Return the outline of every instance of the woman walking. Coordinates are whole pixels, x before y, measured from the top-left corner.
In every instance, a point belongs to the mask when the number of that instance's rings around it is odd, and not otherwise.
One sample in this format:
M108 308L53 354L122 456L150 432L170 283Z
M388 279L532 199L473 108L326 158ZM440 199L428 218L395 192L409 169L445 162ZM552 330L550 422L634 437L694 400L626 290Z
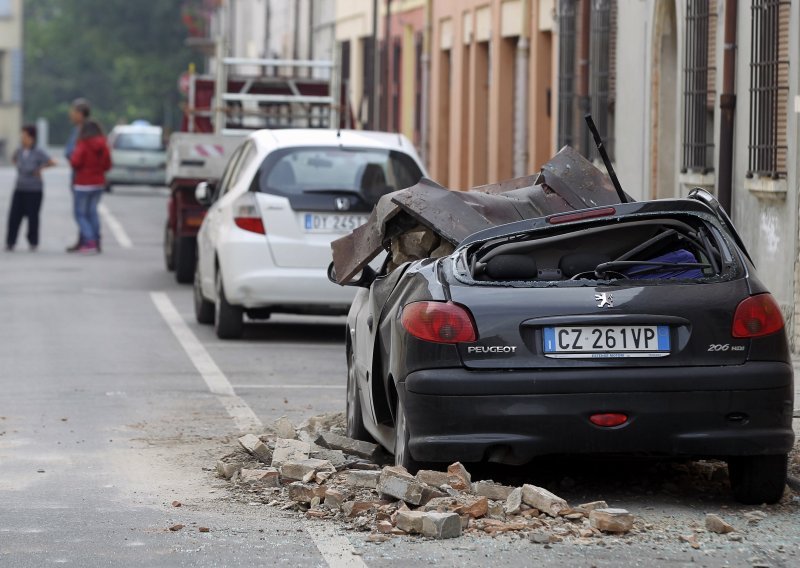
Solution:
M80 245L75 252L86 254L99 254L100 224L97 209L100 198L106 185L105 172L111 168L111 158L104 134L99 124L92 120L87 120L82 125L74 151L70 159L74 172L75 211L80 233Z
M6 251L12 251L15 247L20 226L23 220L27 218L27 239L31 251L36 251L39 241L39 216L43 195L43 182L41 173L43 169L53 166L55 162L42 150L36 147L37 137L37 128L32 125L24 125L21 131L21 147L14 152L12 160L17 170L17 176L8 217L6 241Z

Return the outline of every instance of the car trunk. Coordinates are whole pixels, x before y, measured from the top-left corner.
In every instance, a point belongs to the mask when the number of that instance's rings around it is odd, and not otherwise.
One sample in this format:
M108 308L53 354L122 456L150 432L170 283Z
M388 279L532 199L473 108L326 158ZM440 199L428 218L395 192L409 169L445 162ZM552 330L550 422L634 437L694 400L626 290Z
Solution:
M750 340L731 337L732 317L739 303L750 294L742 265L730 244L730 237L710 216L670 213L615 218L613 208L606 213L588 210L586 219L602 213L612 218L549 226L528 233L509 235L471 246L460 260L451 262L456 271L449 290L454 301L469 307L475 319L479 340L473 345L458 346L467 368L536 368L569 366L663 366L736 365L746 361Z

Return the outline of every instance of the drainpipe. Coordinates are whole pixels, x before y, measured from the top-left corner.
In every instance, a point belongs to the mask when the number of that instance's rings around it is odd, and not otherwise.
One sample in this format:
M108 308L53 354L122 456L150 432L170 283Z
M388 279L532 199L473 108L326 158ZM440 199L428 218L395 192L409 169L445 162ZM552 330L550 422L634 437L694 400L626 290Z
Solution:
M390 86L391 77L390 72L390 56L393 68L399 62L395 61L393 48L390 46L391 30L391 0L386 0L386 6L384 38L384 44L385 48L382 66L382 71L383 77L382 82L381 99L382 121L386 121L383 125L383 130L389 131L390 124L395 121L394 112L390 104L391 96L396 89L401 91L398 85L394 84Z
M736 102L735 85L736 42L737 8L737 0L725 0L724 11L724 37L722 91L720 98L721 119L720 124L720 143L718 177L718 202L732 216L732 188L734 123Z
M427 167L431 167L428 162L429 148L429 96L430 74L432 44L431 40L432 26L432 0L427 0L425 6L425 17L423 35L423 47L421 59L422 70L421 77L421 108L416 110L420 115L420 152L422 161Z
M380 78L378 76L380 64L379 63L380 55L378 36L378 0L373 0L372 5L372 33L373 55L371 64L372 68L372 84L370 87L368 121L369 130L379 130L378 119L378 98Z
M530 4L532 0L522 0L522 22L520 34L517 44L515 67L514 120L513 130L514 134L514 152L513 173L514 177L521 177L527 173L528 151L528 86L530 21L531 17Z

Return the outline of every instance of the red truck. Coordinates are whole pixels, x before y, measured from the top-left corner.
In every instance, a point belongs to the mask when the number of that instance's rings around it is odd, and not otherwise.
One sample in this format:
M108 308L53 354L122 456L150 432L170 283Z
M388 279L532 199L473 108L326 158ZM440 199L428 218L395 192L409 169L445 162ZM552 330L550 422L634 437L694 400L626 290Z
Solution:
M187 74L187 100L181 130L170 137L167 153L167 181L170 191L164 237L164 255L167 269L173 271L179 284L193 282L196 258L196 236L206 211L195 199L195 187L202 181L215 181L219 179L229 158L247 132L267 128L327 128L338 124L338 97L332 97L329 93L340 93L340 88L332 88L331 82L335 76L332 62L226 58L220 71L221 81L227 88L217 91L215 77Z

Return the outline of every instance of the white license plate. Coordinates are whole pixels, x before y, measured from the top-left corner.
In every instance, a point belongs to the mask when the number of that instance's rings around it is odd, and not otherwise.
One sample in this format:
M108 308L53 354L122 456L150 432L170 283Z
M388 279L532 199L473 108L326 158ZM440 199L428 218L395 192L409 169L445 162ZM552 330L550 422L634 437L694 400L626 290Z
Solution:
M368 215L350 215L328 214L305 214L304 219L304 228L306 232L313 233L347 233L366 223L368 219Z
M633 326L565 326L544 328L544 353L547 357L558 358L609 358L632 357L663 357L670 353L670 338L669 327L665 325Z

